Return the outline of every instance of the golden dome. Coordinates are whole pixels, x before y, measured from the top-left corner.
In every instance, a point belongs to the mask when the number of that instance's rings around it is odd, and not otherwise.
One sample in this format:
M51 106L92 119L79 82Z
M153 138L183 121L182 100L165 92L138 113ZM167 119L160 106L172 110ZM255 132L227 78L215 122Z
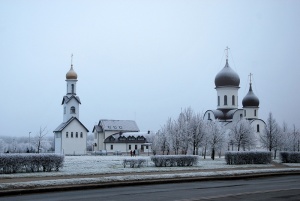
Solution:
M71 69L67 72L66 77L66 79L77 79L77 74L73 69L73 65L71 65Z

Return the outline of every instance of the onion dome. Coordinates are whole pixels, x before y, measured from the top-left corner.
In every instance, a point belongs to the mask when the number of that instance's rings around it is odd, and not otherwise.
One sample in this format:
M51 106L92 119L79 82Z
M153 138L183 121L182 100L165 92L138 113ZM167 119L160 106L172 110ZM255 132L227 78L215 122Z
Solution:
M258 107L259 105L259 100L257 96L253 93L252 89L252 85L250 82L250 86L249 91L245 97L243 98L242 103L243 107Z
M227 86L232 86L239 87L240 81L240 79L238 75L235 71L231 69L228 63L228 59L226 59L226 64L224 68L216 75L215 80L215 85L216 87Z
M66 75L66 79L77 79L77 74L73 69L73 65L71 65L71 67L69 71L68 71Z

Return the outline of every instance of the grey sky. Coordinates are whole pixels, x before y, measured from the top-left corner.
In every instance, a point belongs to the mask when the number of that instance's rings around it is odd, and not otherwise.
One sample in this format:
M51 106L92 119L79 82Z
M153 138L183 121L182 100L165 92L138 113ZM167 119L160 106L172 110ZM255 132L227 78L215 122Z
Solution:
M270 110L280 125L284 120L290 125L295 124L300 129L299 114L300 95L298 90L300 73L299 66L300 40L300 1L288 0L276 1L190 1L186 0L156 1L90 1L76 0L26 1L0 0L0 64L1 74L0 135L27 136L29 131L36 133L40 126L47 126L50 134L63 120L61 101L66 92L65 75L70 67L71 54L74 54L73 62L74 68L78 75L77 92L82 102L80 109L80 120L92 131L93 125L101 119L134 119L142 131L159 129L169 117L177 118L181 108L191 106L196 112L204 112L208 109L215 109L217 102L214 80L215 76L223 67L225 63L224 48L230 46L229 64L239 74L241 81L239 93L239 107L248 90L250 72L254 74L253 90L260 100L260 118L265 120Z

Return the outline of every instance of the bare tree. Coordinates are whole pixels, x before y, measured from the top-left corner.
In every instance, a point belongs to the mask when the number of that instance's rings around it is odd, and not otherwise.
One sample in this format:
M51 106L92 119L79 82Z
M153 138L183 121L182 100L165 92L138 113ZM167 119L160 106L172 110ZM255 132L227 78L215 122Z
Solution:
M245 151L246 148L251 149L249 148L255 144L255 139L254 132L253 128L248 120L244 119L239 120L239 121L232 123L231 127L228 129L230 130L229 135L229 142L236 146L238 151L240 151L241 147Z
M265 129L260 138L263 147L267 148L268 151L274 151L274 158L276 158L276 153L282 136L280 131L280 127L278 125L276 121L273 117L272 113L270 111L267 121Z
M40 127L40 128L37 134L34 139L34 142L37 148L37 153L40 153L42 145L45 145L44 139L45 137L48 133L48 131L46 131L46 127Z
M196 114L195 116L194 114L189 124L190 130L188 138L189 143L191 146L193 151L193 155L197 155L200 146L204 140L205 137L207 133L207 122L204 121L202 117L203 117L203 114Z
M220 122L216 120L213 120L209 122L208 127L208 133L209 137L208 138L208 142L210 146L212 152L211 153L211 157L214 161L215 155L215 153L217 148L220 149L225 139L225 136L224 129Z

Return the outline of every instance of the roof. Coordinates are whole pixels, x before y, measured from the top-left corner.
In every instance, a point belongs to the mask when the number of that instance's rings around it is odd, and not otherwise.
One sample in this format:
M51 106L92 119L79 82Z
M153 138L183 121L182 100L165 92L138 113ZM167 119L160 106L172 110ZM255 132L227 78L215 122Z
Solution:
M215 86L218 87L230 86L239 87L240 81L239 75L234 71L231 69L228 63L228 58L224 67L216 76L215 79Z
M259 101L258 97L254 94L252 88L252 84L250 83L249 91L248 91L247 95L243 98L242 103L243 107L258 107L259 105Z
M82 128L83 126L88 133L90 131L75 117L71 117L68 121L60 124L53 132L60 132L64 130L64 128L66 128L71 122L75 120L76 121L77 121L81 124Z
M81 102L79 96L75 96L73 95L69 97L68 96L64 96L62 102L62 106L64 103L68 103L70 101L74 98L77 102L81 104Z
M99 120L98 126L105 131L114 131L131 132L138 132L140 131L135 121L131 120L107 120L101 119L103 120ZM101 129L97 127L95 127L93 128L97 129Z
M226 110L222 110L216 109L218 110L208 110L205 112L211 111L213 114L215 118L215 119L224 120L228 120L232 119L235 112L239 110L239 109Z
M146 139L153 135L153 133L143 132L127 132L125 133L117 133L112 135L108 137L104 140L104 143L146 143L150 141Z

